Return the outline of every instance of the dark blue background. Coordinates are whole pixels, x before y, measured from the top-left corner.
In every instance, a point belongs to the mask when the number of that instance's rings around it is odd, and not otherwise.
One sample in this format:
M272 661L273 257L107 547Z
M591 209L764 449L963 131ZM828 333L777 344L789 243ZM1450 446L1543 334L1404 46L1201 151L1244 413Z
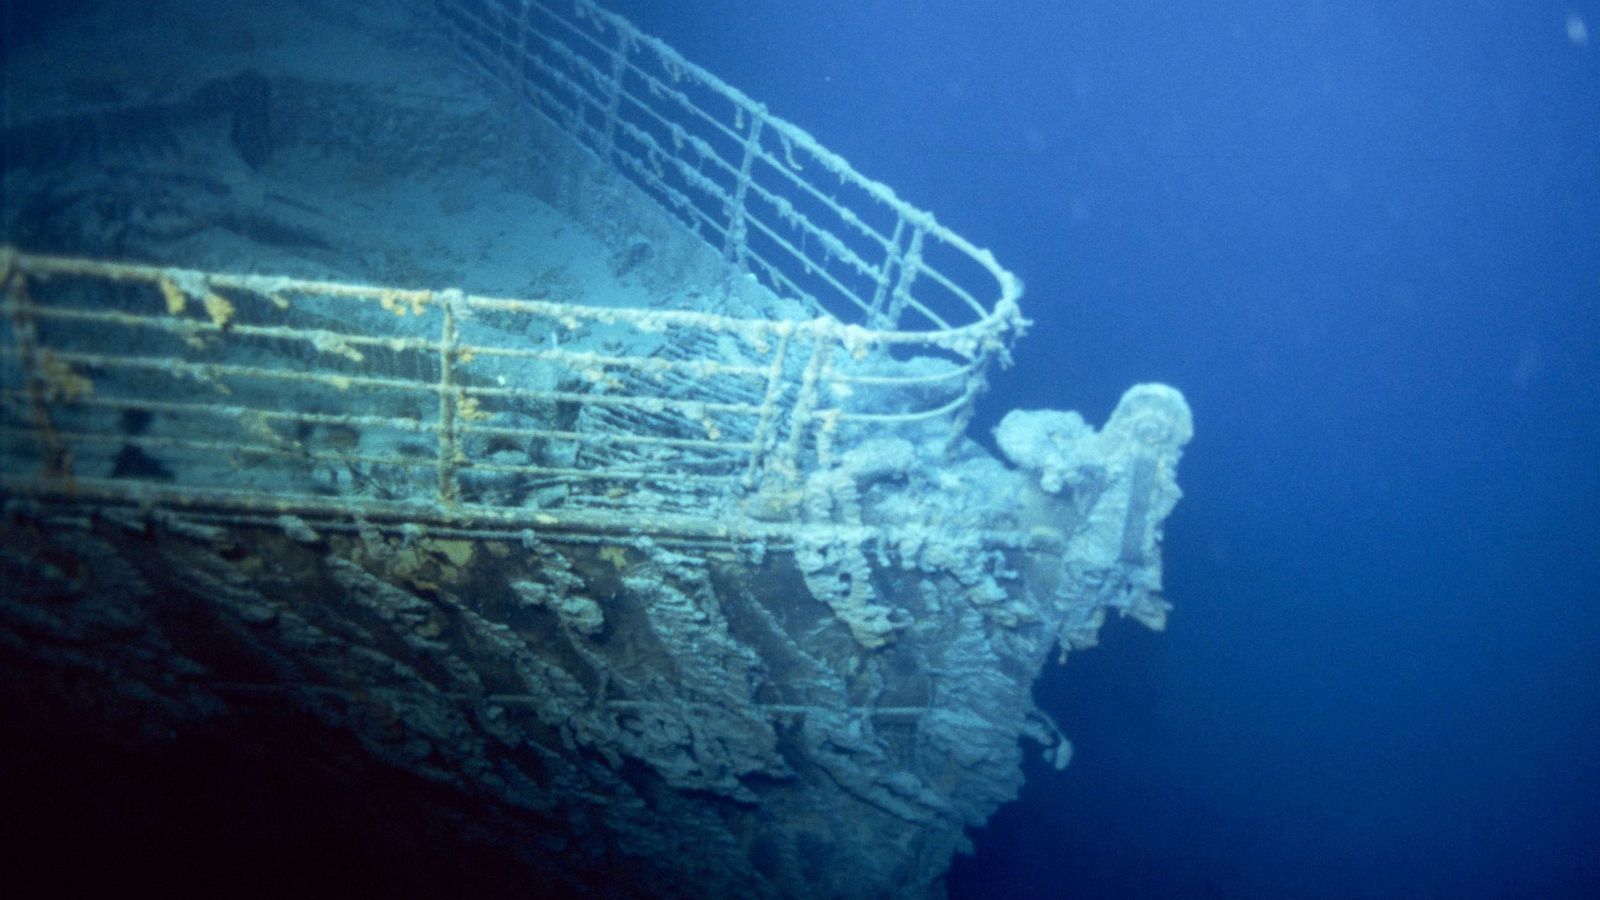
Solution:
M1102 646L1051 670L1037 690L1079 749L1064 774L1032 764L1023 800L999 813L949 879L953 896L1600 896L1600 201L1600 3L1522 0L1372 2L1069 0L979 3L896 0L635 0L610 4L997 255L1026 279L1033 331L984 403L989 425L1010 407L1075 407L1100 421L1130 383L1164 379L1186 391L1198 430L1180 473L1186 496L1166 531L1167 583L1177 610L1165 635L1113 623ZM1568 37L1569 14L1597 31L1586 45Z

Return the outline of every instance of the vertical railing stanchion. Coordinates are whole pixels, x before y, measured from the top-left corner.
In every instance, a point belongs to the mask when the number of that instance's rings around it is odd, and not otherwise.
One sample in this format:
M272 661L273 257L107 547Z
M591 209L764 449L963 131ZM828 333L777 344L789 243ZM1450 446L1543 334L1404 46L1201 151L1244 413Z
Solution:
M613 163L617 127L623 93L629 48L633 37L618 23L616 27L617 42L612 51L609 91L605 113L604 132L604 140L601 157L607 164Z
M440 503L448 508L457 504L460 494L456 472L460 457L457 421L460 395L454 379L453 365L458 337L458 330L455 315L457 305L464 295L457 289L448 289L435 295L442 314L441 334L439 352L439 423L438 492Z
M752 454L744 480L745 490L755 490L766 485L763 476L767 441L778 412L777 407L785 385L785 365L788 349L794 329L792 323L778 323L778 342L768 374L759 416L752 440Z
M518 65L521 75L511 87L518 96L527 96L530 79L525 75L529 60L534 56L533 40L536 30L533 19L536 6L531 2L524 5L520 22L521 32L520 36L521 54Z
M9 308L12 322L11 330L21 377L26 391L30 424L37 437L41 462L41 476L47 478L67 478L71 476L72 453L56 432L50 412L51 389L39 346L37 324L24 270L18 263L15 250L5 247L3 290L5 302Z
M509 84L515 84L518 79L521 65L516 53L516 47L513 35L510 28L502 26L498 31L496 45L498 59L502 66ZM515 20L509 11L502 11L500 15L503 22L509 23Z
M767 466L768 472L776 470L780 476L793 483L801 481L800 459L807 431L810 427L816 402L819 378L833 345L834 333L828 320L816 319L799 327L814 340L812 352L797 390L791 413L790 435L780 455Z
M889 308L884 327L891 328L898 327L900 318L911 298L911 289L922 267L922 245L925 232L922 227L915 227L909 246L901 258L901 270L890 300Z
M730 203L730 218L723 249L724 258L743 270L748 268L746 264L747 217L746 202L754 160L760 151L759 141L764 119L753 110L748 112L749 124L744 144L742 159L733 196Z
M895 227L879 271L873 298L868 309L868 327L893 327L887 321L882 308L889 296L890 285L896 263L901 262L900 243L906 224L904 216L896 218Z

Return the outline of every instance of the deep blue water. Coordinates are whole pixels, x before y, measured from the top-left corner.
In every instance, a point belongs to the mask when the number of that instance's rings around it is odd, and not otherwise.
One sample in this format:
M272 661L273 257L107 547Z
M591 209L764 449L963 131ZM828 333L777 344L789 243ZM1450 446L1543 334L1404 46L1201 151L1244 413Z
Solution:
M1079 750L1065 773L1034 765L1023 800L999 813L949 880L953 896L1600 897L1600 273L1600 2L1383 2L1040 0L983 4L905 0L635 0L612 5L996 254L1028 282L1025 310L1037 323L983 406L990 425L1009 407L1071 407L1101 420L1128 384L1165 379L1187 392L1198 429L1179 476L1187 494L1166 530L1167 585L1177 610L1165 635L1114 623L1101 646L1051 671L1037 689Z

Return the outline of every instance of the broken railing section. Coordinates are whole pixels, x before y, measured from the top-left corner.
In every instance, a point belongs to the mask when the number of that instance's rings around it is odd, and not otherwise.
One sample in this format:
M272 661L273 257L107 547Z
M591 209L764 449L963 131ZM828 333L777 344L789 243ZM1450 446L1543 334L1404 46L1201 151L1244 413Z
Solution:
M555 302L143 266L0 250L4 311L0 330L5 488L156 497L270 511L333 504L349 514L417 511L509 521L614 514L645 530L713 531L743 497L792 498L809 473L833 465L834 443L846 432L923 424L955 434L981 383L978 373L1003 347L966 330L926 333L875 332L824 318L802 321L738 319L698 312L595 308ZM866 364L893 349L944 357L936 369L904 372ZM671 526L653 529L638 514L643 504ZM718 352L688 356L660 350L709 345ZM780 507L769 519L793 517Z
M969 328L1008 342L1021 325L1016 309L1021 283L979 249L895 195L889 187L861 175L807 134L623 19L584 0L436 0L445 28L471 66L507 93L521 98L606 165L625 175L734 264L755 275L778 295L798 299L814 312L877 329L944 330Z

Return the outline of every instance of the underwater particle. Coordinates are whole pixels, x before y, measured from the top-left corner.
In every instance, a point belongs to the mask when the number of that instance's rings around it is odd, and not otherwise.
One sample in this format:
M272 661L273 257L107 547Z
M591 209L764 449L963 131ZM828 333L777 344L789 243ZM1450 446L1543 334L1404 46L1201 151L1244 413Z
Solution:
M1569 12L1566 18L1565 27L1567 38L1574 46L1582 47L1587 46L1589 38L1588 29L1584 19L1575 12Z

